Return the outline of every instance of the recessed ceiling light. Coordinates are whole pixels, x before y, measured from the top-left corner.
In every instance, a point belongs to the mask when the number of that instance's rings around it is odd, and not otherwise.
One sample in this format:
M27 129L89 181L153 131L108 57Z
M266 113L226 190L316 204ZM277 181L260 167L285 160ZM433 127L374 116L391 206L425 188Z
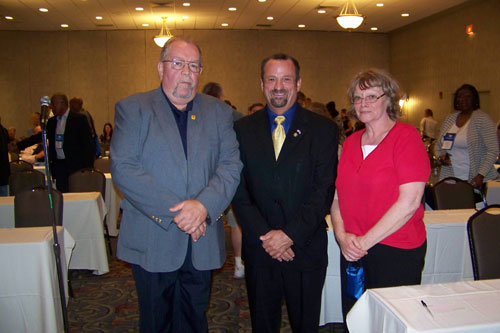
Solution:
M44 8L39 8L39 11L42 12L48 12L48 9Z
M147 27L150 25L147 23L143 23L142 25L143 27Z
M258 2L262 2L260 3L266 2L266 0L258 0Z
M229 25L228 23L222 23L221 26L226 27L230 26Z
M101 16L96 16L97 21L98 20L102 20L104 18Z
M61 27L63 28L67 28L70 26L67 24L61 24Z
M376 6L378 7L382 7L385 5L382 3L377 3Z
M371 27L370 29L373 31L377 31L379 29L376 27Z
M318 8L317 13L321 14L325 14L326 12L326 10L324 9L319 9Z
M188 19L190 17L186 15L182 17L184 18L182 19Z
M184 1L183 6L188 7L191 5L189 2L185 2Z
M238 9L235 7L229 7L228 10L231 11L235 11Z
M13 17L11 16L5 16L5 19L9 20L13 20Z
M307 27L303 24L300 24L299 23L298 28L304 28Z
M402 13L401 16L404 17L409 17L409 13Z
M275 19L273 18L275 17L270 16L269 15L266 19L270 21Z
M135 10L138 11L142 11L145 9L141 7L136 7Z

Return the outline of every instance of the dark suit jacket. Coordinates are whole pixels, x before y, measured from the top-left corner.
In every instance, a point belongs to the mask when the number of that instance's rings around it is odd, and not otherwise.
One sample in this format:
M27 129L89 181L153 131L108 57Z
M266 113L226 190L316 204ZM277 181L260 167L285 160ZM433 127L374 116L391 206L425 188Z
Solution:
M69 174L83 168L89 168L93 167L94 155L94 145L87 119L83 114L79 114L73 111L69 111L64 134L63 149ZM57 123L57 117L51 117L47 123L47 137L49 141L48 153L51 166L52 174L56 176L57 170L54 169L54 161L57 157L55 146L55 135Z
M8 132L0 123L0 185L7 185L9 180L10 172L10 167L8 153Z
M337 163L337 127L331 120L308 111L298 106L277 162L275 158L270 127L266 109L261 110L236 122L235 129L240 146L240 156L244 165L239 186L232 203L234 211L242 228L243 238L243 257L246 262L256 265L272 265L279 264L292 268L302 270L318 269L327 265L327 239L325 217L328 213L333 197ZM269 256L262 247L259 237L274 229L281 229L295 242L291 249L296 253L293 261L280 263Z

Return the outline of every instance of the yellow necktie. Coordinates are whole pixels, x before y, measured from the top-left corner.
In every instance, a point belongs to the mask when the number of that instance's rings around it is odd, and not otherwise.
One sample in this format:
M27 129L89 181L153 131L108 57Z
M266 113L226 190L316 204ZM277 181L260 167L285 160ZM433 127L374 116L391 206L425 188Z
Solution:
M286 136L284 128L282 124L286 119L284 116L278 116L275 118L275 122L277 125L273 132L272 137L276 160L277 160L281 149L285 140Z

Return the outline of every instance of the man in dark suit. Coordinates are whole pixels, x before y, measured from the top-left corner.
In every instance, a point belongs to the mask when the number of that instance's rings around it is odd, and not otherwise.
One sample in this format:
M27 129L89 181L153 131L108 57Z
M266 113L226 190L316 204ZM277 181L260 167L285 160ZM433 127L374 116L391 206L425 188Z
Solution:
M47 137L49 141L49 158L52 176L56 181L57 188L62 192L68 192L68 177L74 172L81 169L93 167L94 155L94 148L90 128L84 115L69 110L68 105L68 99L66 95L58 93L52 96L51 101L52 112L54 113L54 117L50 118L47 123Z
M327 239L325 218L333 198L337 161L337 128L332 121L304 109L295 102L301 83L298 61L286 54L278 54L263 60L261 68L261 85L267 104L266 108L235 122L235 129L240 146L240 156L244 165L239 186L232 203L243 233L243 257L246 267L246 281L249 300L253 332L279 332L281 320L281 305L284 297L286 302L292 330L296 332L313 332L318 330L322 290L327 266Z
M116 103L115 124L111 146L111 170L113 181L124 196L122 203L123 213L118 241L117 257L131 263L139 301L140 332L164 332L195 333L208 331L205 313L209 303L211 270L221 267L225 259L224 230L221 215L230 202L238 185L242 165L239 159L238 145L233 128L231 108L221 101L196 92L202 68L202 58L199 46L186 38L175 37L169 40L163 48L157 67L161 85L152 91L136 94Z
M10 174L10 170L8 146L8 140L9 138L7 129L4 128L1 123L1 118L0 121L0 196L8 196L8 182Z

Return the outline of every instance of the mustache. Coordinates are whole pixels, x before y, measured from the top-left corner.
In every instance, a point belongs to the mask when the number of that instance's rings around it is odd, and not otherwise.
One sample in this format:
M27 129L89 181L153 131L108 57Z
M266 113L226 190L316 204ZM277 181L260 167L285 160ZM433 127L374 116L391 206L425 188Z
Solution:
M288 90L286 89L273 89L272 91L271 89L271 94L284 94L288 93Z

